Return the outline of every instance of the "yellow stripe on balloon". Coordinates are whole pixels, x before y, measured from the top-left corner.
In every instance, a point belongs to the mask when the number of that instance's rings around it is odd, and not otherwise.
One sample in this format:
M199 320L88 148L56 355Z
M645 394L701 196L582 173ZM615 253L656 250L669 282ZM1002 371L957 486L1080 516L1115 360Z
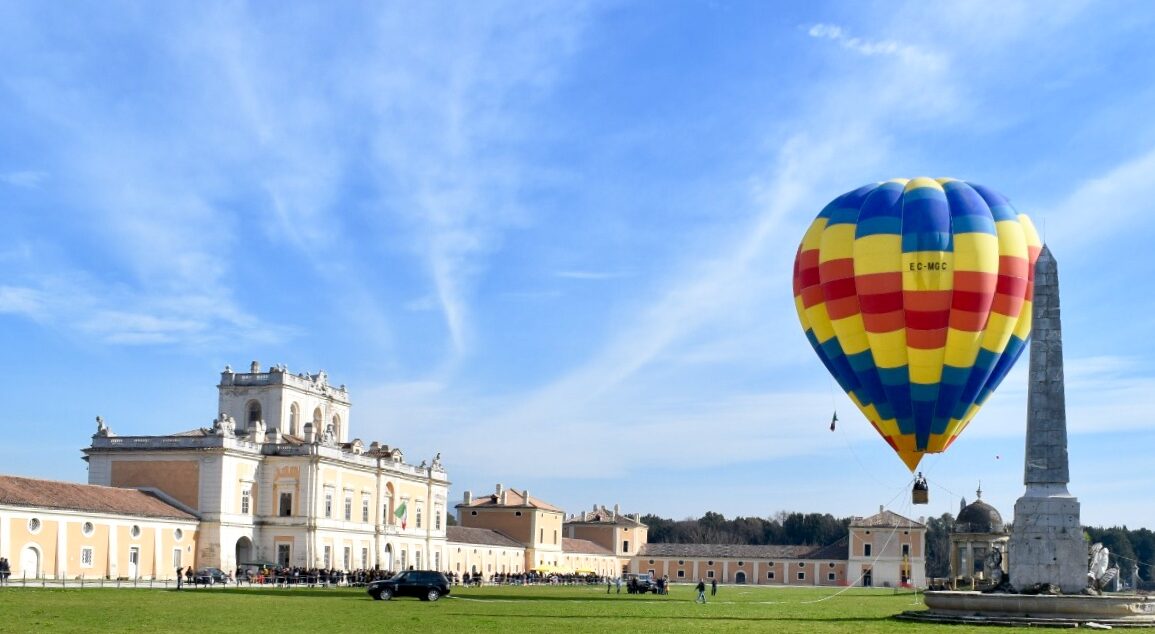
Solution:
M806 311L802 297L799 295L795 295L795 307L801 324L804 331L809 330L811 327L810 322L806 314Z
M844 353L848 355L858 354L867 351L870 347L870 343L867 337L861 313L857 313L845 318L832 320L832 325Z
M812 330L819 343L825 343L835 336L835 333L829 317L828 312L824 303L820 303L806 309L807 315L810 321Z
M997 312L990 312L988 319L988 323L983 335L982 347L987 350L1001 354L1005 349L1017 325L1017 318L1012 318Z
M902 275L904 291L936 291L951 290L953 286L954 253L946 251L917 251L902 254Z
M1014 335L1022 340L1026 340L1030 333L1032 324L1033 302L1028 300L1023 303L1018 320L1014 329Z
M907 365L907 342L905 328L883 333L867 333L868 338L876 367L883 369L895 369Z
M835 224L827 227L822 233L820 242L819 263L842 259L849 259L853 257L854 247L855 224Z
M943 361L944 365L960 368L969 368L973 366L980 350L982 341L982 333L960 330L949 327L945 347L945 355Z
M995 223L998 239L998 255L1004 257L1010 256L1024 259L1028 259L1027 243L1023 225L1017 220L1003 220Z
M927 385L935 384L941 381L943 357L943 349L934 349L930 350L908 347L910 382Z
M934 179L926 177L917 177L907 182L904 188L904 193L909 192L915 189L925 187L944 191L940 183Z
M856 276L861 276L880 273L894 273L902 270L901 246L901 236L896 234L878 234L861 237L855 240L853 248L854 270Z
M954 268L958 271L967 271L997 273L999 269L998 244L998 237L993 234L974 232L972 233L962 233L954 235Z
M818 249L820 244L822 233L826 226L828 219L824 217L817 217L811 224L804 235L801 244L801 251L804 252Z
M1041 239L1034 224L1026 214L1018 214L1019 224L1023 227L1025 238L1028 246L1032 247L1041 248L1042 244Z

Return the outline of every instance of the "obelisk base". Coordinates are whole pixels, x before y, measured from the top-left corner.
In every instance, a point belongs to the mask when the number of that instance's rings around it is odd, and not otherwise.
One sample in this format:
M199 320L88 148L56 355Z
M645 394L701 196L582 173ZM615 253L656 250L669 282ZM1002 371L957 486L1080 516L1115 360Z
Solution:
M1064 491L1053 495L1034 495L1028 486L1028 493L1016 501L1012 533L1008 547L1009 580L1018 592L1028 591L1038 584L1055 584L1064 593L1074 594L1082 592L1087 586L1089 549L1084 539L1080 519L1080 505L1077 499Z

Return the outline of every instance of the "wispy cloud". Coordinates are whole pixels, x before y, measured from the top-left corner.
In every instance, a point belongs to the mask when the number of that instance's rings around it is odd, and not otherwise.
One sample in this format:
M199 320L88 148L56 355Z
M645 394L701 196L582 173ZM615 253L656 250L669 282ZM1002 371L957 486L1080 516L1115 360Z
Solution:
M932 70L941 70L946 62L942 56L910 44L890 39L877 40L853 36L843 27L833 24L819 23L808 27L807 34L812 38L829 40L834 42L844 49L866 57L881 56L898 57L909 63Z
M590 271L579 270L564 270L555 272L555 276L560 278L584 280L605 280L625 277L626 273L616 272Z
M4 173L0 173L0 183L23 188L35 188L40 186L48 177L47 172L39 171L26 170L24 171L16 171Z
M1060 245L1067 253L1076 253L1081 247L1101 241L1117 233L1120 227L1127 227L1129 231L1135 233L1155 226L1155 169L1155 149L1128 159L1092 177L1080 182L1052 207L1034 215L1040 232L1046 232L1046 238L1051 244ZM1109 214L1110 222L1104 222L1104 214Z

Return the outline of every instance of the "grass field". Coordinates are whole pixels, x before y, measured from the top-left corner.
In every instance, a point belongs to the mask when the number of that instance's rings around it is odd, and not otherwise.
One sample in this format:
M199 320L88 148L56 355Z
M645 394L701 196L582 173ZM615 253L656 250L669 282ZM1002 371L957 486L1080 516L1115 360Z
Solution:
M918 624L895 621L889 617L905 610L922 609L917 595L886 590L773 588L722 586L706 605L696 604L691 586L675 586L669 596L606 594L604 587L516 587L454 588L453 596L431 603L405 598L387 602L371 600L361 588L306 589L245 588L184 590L106 589L44 589L0 588L0 632L178 632L186 634L233 632L265 633L308 632L505 632L750 632L920 632L993 632L990 628Z

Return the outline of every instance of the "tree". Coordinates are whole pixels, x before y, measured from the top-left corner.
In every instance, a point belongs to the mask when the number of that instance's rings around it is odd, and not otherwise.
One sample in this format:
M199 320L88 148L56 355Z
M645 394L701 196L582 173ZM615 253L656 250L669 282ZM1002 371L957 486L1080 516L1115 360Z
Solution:
M926 538L927 548L925 574L929 578L943 578L951 576L950 563L950 535L954 528L955 518L949 513L945 513L938 518L929 518L926 522L927 529Z

